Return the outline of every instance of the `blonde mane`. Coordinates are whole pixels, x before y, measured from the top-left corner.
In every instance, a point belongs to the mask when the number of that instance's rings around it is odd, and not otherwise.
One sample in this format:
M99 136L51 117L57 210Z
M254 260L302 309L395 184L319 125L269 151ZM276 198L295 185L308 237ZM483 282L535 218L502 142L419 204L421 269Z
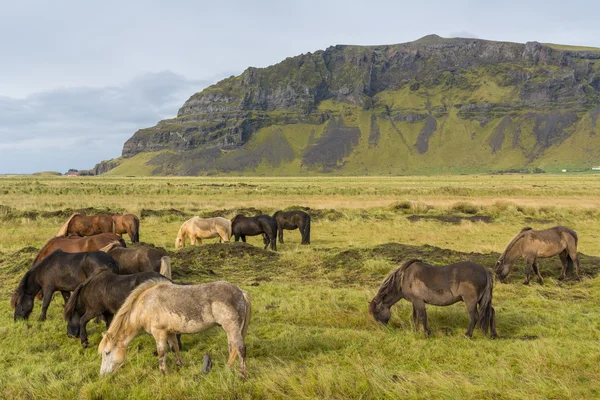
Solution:
M121 247L121 243L120 243L117 241L113 241L106 246L98 250L108 253L111 250L116 247Z
M63 237L67 236L68 228L71 221L75 216L79 216L83 214L77 213L73 213L68 219L61 227L56 235L56 237Z
M131 329L130 324L130 316L137 302L146 291L160 284L171 284L163 280L150 279L150 280L144 282L135 288L130 294L114 316L110 326L106 335L113 338L118 334L125 332Z

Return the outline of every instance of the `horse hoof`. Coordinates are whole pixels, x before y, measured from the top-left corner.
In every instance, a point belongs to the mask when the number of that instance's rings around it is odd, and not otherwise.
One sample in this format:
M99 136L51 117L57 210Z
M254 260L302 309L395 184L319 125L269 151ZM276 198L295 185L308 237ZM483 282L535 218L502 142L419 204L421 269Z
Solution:
M88 341L84 341L83 343L82 341L82 346L83 348L87 348L88 346Z
M472 339L472 333L466 332L464 335L465 338L468 339Z
M566 278L564 276L560 276L558 279L561 281L562 281Z

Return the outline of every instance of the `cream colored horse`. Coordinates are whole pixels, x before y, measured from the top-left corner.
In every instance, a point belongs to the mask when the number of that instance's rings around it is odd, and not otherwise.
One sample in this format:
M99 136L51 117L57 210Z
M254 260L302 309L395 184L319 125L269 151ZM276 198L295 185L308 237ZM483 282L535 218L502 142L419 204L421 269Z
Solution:
M175 242L175 246L177 249L185 246L186 238L190 239L191 245L195 245L197 238L202 245L202 239L207 239L219 237L221 242L229 242L231 237L231 221L225 218L220 217L206 218L193 217L181 225Z
M201 332L219 325L226 332L229 346L229 356L228 363L231 367L239 356L241 375L246 376L246 348L244 340L247 332L251 314L251 306L249 294L238 287L227 282L221 281L197 285L177 285L170 282L150 280L143 283L131 292L114 317L98 348L98 352L102 355L101 376L112 373L125 362L126 348L130 341L144 330L155 337L161 372L167 373L166 360L167 343L173 348L179 366L183 365L179 350L176 334L193 333Z

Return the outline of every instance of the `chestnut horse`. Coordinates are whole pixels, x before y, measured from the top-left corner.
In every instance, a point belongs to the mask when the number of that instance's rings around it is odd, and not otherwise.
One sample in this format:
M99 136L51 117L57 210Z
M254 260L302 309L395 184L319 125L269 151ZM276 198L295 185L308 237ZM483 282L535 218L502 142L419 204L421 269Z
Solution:
M68 237L56 237L48 241L42 248L35 258L33 264L37 263L55 250L60 249L67 253L86 252L98 250L117 240L123 247L126 247L124 240L114 233L103 233L87 237L72 236Z
M55 237L65 237L73 234L81 236L91 236L97 234L109 232L114 232L114 222L110 215L106 214L101 214L89 216L79 213L75 213L69 217L69 218L61 227Z
M123 215L113 215L112 219L114 222L114 232L121 236L126 233L130 238L132 243L139 243L139 219L136 215L132 214L125 214Z

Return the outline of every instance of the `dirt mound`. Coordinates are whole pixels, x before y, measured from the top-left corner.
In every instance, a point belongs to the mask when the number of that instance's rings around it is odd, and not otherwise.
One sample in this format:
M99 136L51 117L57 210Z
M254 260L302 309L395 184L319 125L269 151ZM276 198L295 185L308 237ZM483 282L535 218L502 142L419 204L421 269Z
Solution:
M168 216L187 217L191 217L191 215L183 211L171 208L171 209L156 210L150 209L142 209L140 214L140 218L145 218L154 216L161 217Z
M453 215L438 216L426 215L412 215L406 218L411 222L415 222L421 220L436 220L442 222L455 224L459 224L463 221L478 222L490 223L493 222L493 218L489 216L469 216L469 217Z
M288 211L301 210L306 212L310 215L312 220L315 221L323 220L334 221L344 218L345 214L337 210L333 209L311 209L310 207L297 205L293 205L284 209L284 211Z
M557 222L553 219L540 219L528 217L526 217L525 219L524 217L524 222L530 224L551 224Z
M256 216L261 215L266 213L262 210L252 207L243 207L239 208L225 209L215 211L205 212L198 215L202 218L223 217L228 218L228 216L234 217L235 215L242 214L246 216Z

